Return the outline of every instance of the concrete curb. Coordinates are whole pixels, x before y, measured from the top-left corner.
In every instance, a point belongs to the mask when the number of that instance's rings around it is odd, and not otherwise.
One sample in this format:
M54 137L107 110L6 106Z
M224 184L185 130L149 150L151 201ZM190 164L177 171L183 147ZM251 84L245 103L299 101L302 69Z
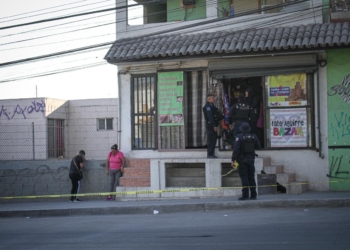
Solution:
M203 202L188 204L184 203L178 204L166 204L150 205L128 206L102 207L89 207L83 208L79 207L75 208L49 209L16 210L8 211L0 211L0 218L21 217L46 217L69 216L92 215L117 215L140 214L153 214L153 210L158 210L160 214L184 212L203 212L219 210L245 209L268 208L296 208L325 207L333 208L338 207L350 207L350 199L344 199L335 198L331 199L314 199L304 200L306 199L291 200L245 201L215 202Z

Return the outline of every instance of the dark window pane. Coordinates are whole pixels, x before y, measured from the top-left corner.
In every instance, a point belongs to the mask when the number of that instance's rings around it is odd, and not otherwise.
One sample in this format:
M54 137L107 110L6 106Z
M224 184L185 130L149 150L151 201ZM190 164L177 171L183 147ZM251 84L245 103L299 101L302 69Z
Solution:
M107 119L107 130L113 130L113 119Z
M98 121L99 123L98 130L105 130L105 119L99 119Z

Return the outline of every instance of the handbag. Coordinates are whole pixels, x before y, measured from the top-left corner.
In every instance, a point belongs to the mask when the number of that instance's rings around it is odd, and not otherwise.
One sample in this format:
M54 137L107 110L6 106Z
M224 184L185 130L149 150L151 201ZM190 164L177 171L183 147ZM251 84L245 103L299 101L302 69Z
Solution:
M73 160L74 164L78 171L80 176L80 179L83 179L83 174L78 167L75 161L75 157L73 157Z

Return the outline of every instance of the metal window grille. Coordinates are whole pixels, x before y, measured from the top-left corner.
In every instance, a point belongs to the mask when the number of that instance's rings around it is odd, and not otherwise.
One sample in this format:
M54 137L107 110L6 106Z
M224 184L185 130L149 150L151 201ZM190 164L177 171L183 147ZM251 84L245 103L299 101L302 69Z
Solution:
M146 76L134 76L132 79L131 89L132 97L132 114L133 118L132 131L132 136L133 140L132 147L134 149L157 149L156 137L157 139L156 112L155 106L156 100L156 80L155 75L148 75Z
M65 120L61 119L48 119L48 158L55 158L61 156L63 156L65 151L64 140L64 128Z
M113 130L113 120L112 118L110 119L98 119L98 130Z

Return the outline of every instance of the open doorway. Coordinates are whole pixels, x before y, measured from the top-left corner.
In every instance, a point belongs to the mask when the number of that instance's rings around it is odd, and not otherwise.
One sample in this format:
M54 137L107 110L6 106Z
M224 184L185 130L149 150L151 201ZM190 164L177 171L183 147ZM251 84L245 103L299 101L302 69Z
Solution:
M238 97L241 92L246 96L244 102L248 104L252 107L254 113L251 120L250 124L252 128L252 132L256 134L261 144L262 148L265 148L264 121L264 90L263 92L264 84L264 77L259 76L257 77L252 77L232 78L224 79L222 80L223 106L223 110L225 115L225 119L221 122L222 128L220 144L220 150L232 150L232 145L234 141L232 134L232 131L229 130L228 118L228 114L231 107L238 102Z

